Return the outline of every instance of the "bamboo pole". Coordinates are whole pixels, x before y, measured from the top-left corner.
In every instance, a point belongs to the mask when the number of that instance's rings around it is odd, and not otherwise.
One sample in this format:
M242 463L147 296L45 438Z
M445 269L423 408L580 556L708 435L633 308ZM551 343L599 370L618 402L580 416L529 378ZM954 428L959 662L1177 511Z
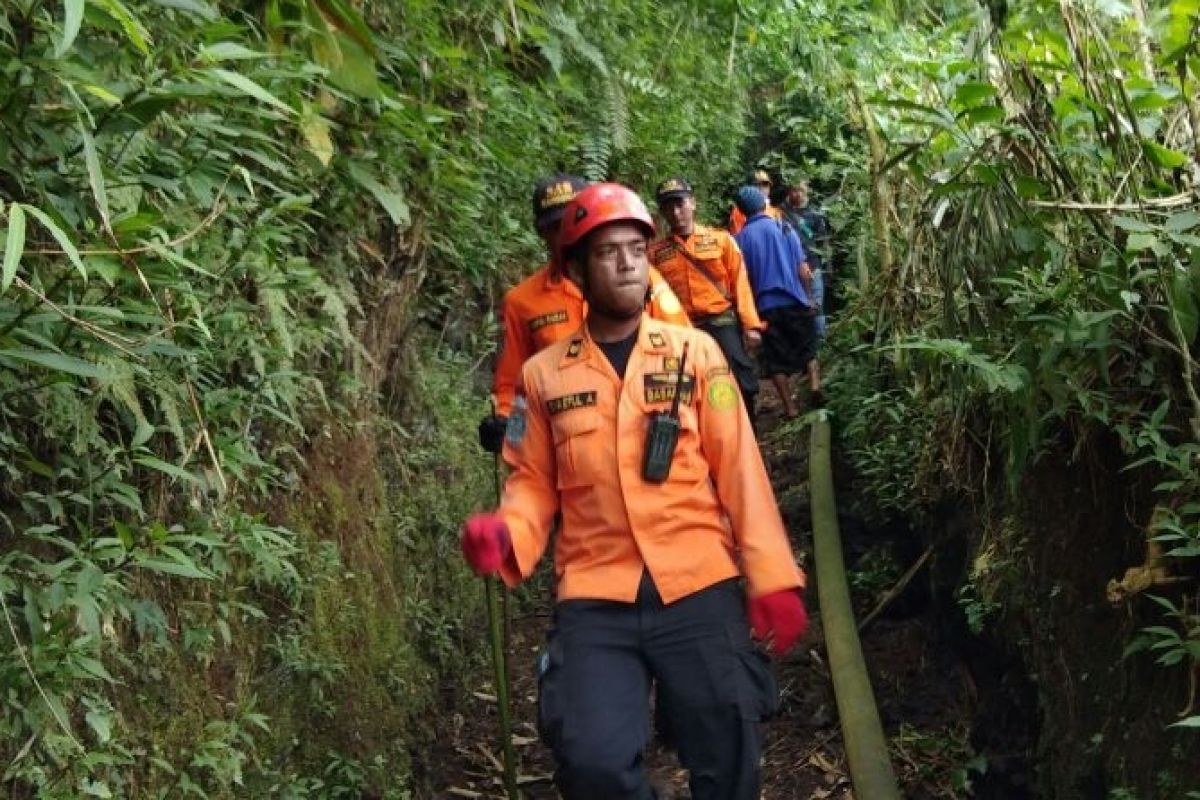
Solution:
M890 277L894 271L895 261L888 229L887 217L891 204L890 192L883 168L887 160L885 144L879 134L875 120L861 89L853 77L849 77L847 83L854 101L854 105L868 140L870 159L869 169L871 190L870 194L872 218L878 259L878 270L881 275Z
M842 553L831 467L830 425L823 414L813 427L809 460L811 501L816 569L822 624L834 686L839 715L855 796L859 800L901 800L855 625Z

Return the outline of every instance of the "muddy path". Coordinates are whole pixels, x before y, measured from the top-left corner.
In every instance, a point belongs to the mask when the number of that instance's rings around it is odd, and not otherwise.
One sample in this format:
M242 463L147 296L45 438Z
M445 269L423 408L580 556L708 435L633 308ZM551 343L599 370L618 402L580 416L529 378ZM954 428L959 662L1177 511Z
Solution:
M809 606L813 620L805 641L776 666L781 694L781 712L768 723L763 768L763 800L853 799L822 634L813 575L808 493L807 435L787 435L782 418L767 397L761 420L763 450L798 559L810 576ZM970 777L966 727L971 716L972 694L970 678L950 648L940 640L928 612L910 613L904 618L884 614L865 631L863 646L903 795L911 800L970 797L964 782ZM483 676L471 696L461 701L442 732L439 750L425 777L428 798L503 798L494 693L490 681ZM523 794L529 800L550 800L559 797L552 783L553 762L536 735L536 683L533 664L549 623L549 588L542 589L545 596L526 601L511 619L509 656L512 688L512 719ZM646 759L661 799L689 799L686 774L670 751L653 742ZM851 519L846 521L853 541L847 563L854 565L857 553L874 552L869 533ZM860 610L873 605L874 597L855 598Z

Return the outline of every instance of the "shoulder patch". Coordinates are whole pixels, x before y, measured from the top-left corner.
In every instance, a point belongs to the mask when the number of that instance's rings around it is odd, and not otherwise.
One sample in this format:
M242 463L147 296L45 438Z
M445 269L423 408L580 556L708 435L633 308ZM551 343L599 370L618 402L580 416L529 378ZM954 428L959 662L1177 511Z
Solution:
M716 411L727 412L737 407L739 396L738 390L729 377L722 377L710 383L707 392L707 399L710 406Z
M536 331L549 325L564 323L568 321L568 316L566 310L559 310L540 315L529 320L527 324L531 331Z
M648 335L648 340L651 345L656 348L666 347L665 339L661 333L652 331Z
M582 348L582 339L576 339L572 341L568 347L566 355L567 358L577 358L581 354Z
M570 410L597 405L597 391L591 391L574 393L547 400L546 405L548 413L552 416Z

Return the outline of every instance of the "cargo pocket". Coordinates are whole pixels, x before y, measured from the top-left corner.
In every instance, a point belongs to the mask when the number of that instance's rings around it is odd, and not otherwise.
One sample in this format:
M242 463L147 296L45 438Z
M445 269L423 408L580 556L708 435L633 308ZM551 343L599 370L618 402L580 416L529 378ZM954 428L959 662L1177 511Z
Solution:
M756 645L738 653L742 676L740 692L740 704L744 719L760 722L773 718L779 712L780 702L778 687L768 656Z
M588 452L595 444L596 432L600 425L600 419L594 409L572 411L552 418L551 423L557 466L557 488L566 489L593 484L597 476L593 465L596 458L588 459Z
M733 644L734 654L737 664L738 701L742 717L747 720L758 722L769 720L778 713L780 705L778 685L769 658L760 646L751 639L748 624L744 618L730 626L729 634Z
M562 670L562 649L555 633L551 632L548 636L547 644L538 655L537 664L538 697L537 720L538 733L543 743L553 751L557 752L562 733L563 721L563 690L561 686Z

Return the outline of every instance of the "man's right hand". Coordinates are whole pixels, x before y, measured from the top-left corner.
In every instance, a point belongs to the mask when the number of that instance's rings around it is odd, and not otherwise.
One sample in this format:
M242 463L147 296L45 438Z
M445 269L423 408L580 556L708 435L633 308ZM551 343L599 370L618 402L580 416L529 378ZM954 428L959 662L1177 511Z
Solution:
M480 575L490 575L498 571L512 550L511 536L506 524L498 514L492 513L474 514L463 524L461 545L464 558L475 572Z
M481 447L489 453L498 454L502 451L504 439L508 421L507 417L500 415L490 415L481 420L478 427L478 434Z

